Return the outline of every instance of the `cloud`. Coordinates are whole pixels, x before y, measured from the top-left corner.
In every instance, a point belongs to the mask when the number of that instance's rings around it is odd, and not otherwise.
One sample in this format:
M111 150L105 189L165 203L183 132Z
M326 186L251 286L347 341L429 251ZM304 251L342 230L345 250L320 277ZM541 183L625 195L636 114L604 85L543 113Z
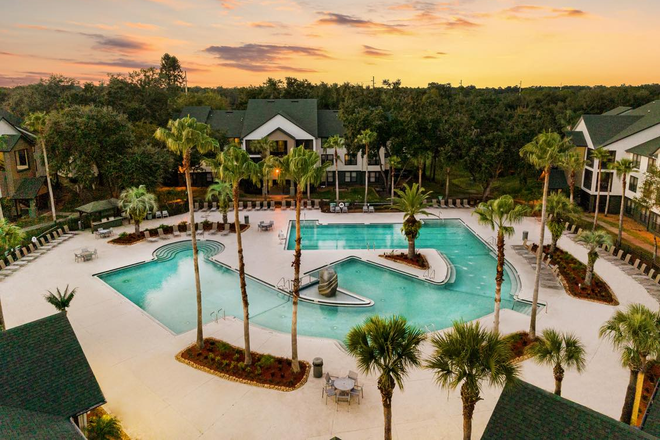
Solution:
M362 29L370 33L381 34L406 34L408 33L403 25L394 25L366 20L356 17L343 14L327 12L318 12L321 18L317 20L316 24L321 25L334 25Z
M436 52L433 54L426 55L421 58L425 59L437 59L443 56L447 55L447 53L445 52Z
M274 24L274 23L266 21L262 21L258 22L251 22L247 23L247 26L255 28L274 28L279 27Z
M537 5L526 4L528 5L518 5L498 11L494 15L511 20L522 20L548 19L571 18L586 18L590 15L583 10L567 7L559 8Z
M480 26L480 25L476 23L463 18L457 17L459 18L455 17L450 20L445 22L444 25L445 26L449 28L471 28Z
M22 85L30 84L38 82L41 78L41 76L37 76L32 74L28 74L20 76L12 76L0 74L0 87L10 87Z
M306 57L320 59L327 59L331 58L322 49L302 46L284 45L256 44L246 44L239 46L209 46L203 51L221 60L220 65L237 69L256 72L282 71L301 72L315 72L315 70L310 68L305 68L293 67L287 62L296 57Z
M240 0L220 0L221 6L225 9L232 10L241 5L241 4Z
M153 67L158 65L158 63L151 63L137 60L122 58L115 58L117 59L103 61L81 60L65 60L70 64L90 66L112 67L137 69L148 68Z
M363 55L373 57L388 57L392 55L390 51L373 47L367 45L363 45L363 52L362 50Z
M68 21L65 23L71 24L77 26L88 28L92 28L104 30L113 30L118 28L118 26L114 25L99 24L85 23L78 22L72 21Z
M177 26L188 27L192 27L195 26L191 23L184 21L180 20L176 20L172 23Z
M136 22L126 22L123 24L129 27L138 29L149 30L156 30L160 28L159 26L151 24Z

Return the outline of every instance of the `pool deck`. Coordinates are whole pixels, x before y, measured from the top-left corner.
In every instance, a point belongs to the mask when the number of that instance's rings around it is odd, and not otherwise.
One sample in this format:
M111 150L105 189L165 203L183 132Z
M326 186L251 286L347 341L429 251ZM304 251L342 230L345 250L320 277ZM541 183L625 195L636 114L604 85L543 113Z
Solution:
M108 402L106 408L120 418L126 431L136 439L259 439L263 438L324 439L337 435L344 440L382 438L382 407L374 376L360 377L366 392L361 405L325 404L321 397L321 380L312 378L299 391L284 393L230 382L185 366L174 359L176 353L194 341L195 330L176 336L92 274L151 259L155 248L174 241L142 242L128 247L112 245L85 232L55 248L0 283L3 308L8 328L55 313L53 307L42 299L47 290L68 285L79 288L68 315ZM539 316L538 329L551 327L574 332L581 337L588 351L586 370L581 376L570 370L565 375L563 396L618 419L629 375L609 343L598 339L598 328L618 308L575 299L560 290L541 289L540 299L549 305ZM430 371L414 369L405 383L405 391L396 390L393 402L393 430L395 439L460 439L462 426L460 395L437 388ZM286 251L277 236L279 230L286 231L294 211L243 212L254 226L243 234L246 270L250 274L275 285L282 276L292 277L293 251ZM657 310L659 304L633 279L605 259L598 259L595 271L613 288L623 307L636 301ZM300 358L310 361L315 357L323 357L326 371L343 376L350 369L357 371L354 360L343 352L335 340L299 337ZM539 221L527 218L507 242L507 258L520 274L521 298L531 298L534 271L510 246L521 243L521 231L528 230L532 241L538 236ZM286 356L290 354L290 335L252 326L252 350ZM339 250L335 251L303 251L303 272L352 255L383 264L376 251ZM305 219L326 222L401 222L401 214L324 214L317 211L305 211ZM204 325L205 334L242 346L242 322L230 318ZM487 387L474 415L474 438L480 437L501 391ZM551 369L525 361L521 372L525 380L549 390L554 387ZM480 225L467 209L442 209L442 218L460 218L485 240L494 235L488 228ZM500 330L504 333L528 329L529 316L503 309ZM216 259L234 268L237 263L235 235L211 237L227 246ZM74 262L74 251L84 247L98 248L99 258L85 263ZM564 236L558 245L586 262L586 249ZM177 223L188 218L184 215L145 222L147 227ZM261 220L275 220L273 232L259 232L255 225ZM479 320L491 326L492 315ZM426 342L422 351L428 356L431 347ZM220 220L220 213L212 213L209 220ZM115 230L132 231L132 224Z

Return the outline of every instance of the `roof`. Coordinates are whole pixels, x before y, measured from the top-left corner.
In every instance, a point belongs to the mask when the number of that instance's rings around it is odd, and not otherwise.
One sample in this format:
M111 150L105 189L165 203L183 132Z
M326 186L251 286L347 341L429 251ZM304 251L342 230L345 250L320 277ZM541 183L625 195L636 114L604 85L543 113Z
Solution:
M587 128L590 137L595 148L598 148L611 143L611 139L640 120L643 116L625 114L627 115L583 115L582 118Z
M337 110L318 110L318 137L323 138L327 138L336 135L343 136L345 133L343 124L339 118Z
M642 423L641 429L649 434L660 437L660 381L658 381L651 401L647 407L646 413Z
M211 110L211 106L187 106L182 109L181 113L181 117L189 116L195 118L199 122L207 123L208 117Z
M619 115L628 111L631 110L631 107L622 106L618 106L618 107L603 113L603 115Z
M105 200L91 202L81 206L74 209L79 212L88 214L110 210L116 209L120 202L116 199L113 198Z
M0 438L80 438L77 430L66 426L70 418L84 413L104 403L105 399L65 313L59 313L0 333L0 421Z
M252 132L279 114L314 137L318 137L318 122L317 99L250 99L246 110L241 137L245 137Z
M660 137L658 137L648 141L631 148L625 151L630 153L648 157L656 157L656 153L660 148Z
M214 110L211 113L207 122L211 127L214 130L224 131L227 137L232 138L240 138L243 127L243 122L245 115L245 111L236 111Z
M635 440L639 439L658 440L651 435L571 401L543 390L519 379L512 384L506 385L500 397L483 435L482 440L591 440Z
M10 123L15 126L20 126L22 122L20 118L2 109L0 109L0 119L4 119L6 120Z
M567 133L566 131L566 136L570 138L573 144L578 147L587 147L588 145L584 136L584 133L580 131L568 131Z
M11 198L15 200L31 200L36 198L39 192L45 183L46 179L44 175L44 177L27 177L21 179L17 188Z
M569 186L567 182L566 176L564 171L558 168L554 168L550 170L549 185L549 190L568 190Z
M10 152L16 145L21 138L21 135L15 134L8 134L0 136L4 141L4 142L0 144L0 152Z
M635 117L640 118L632 124L623 129L610 139L608 140L606 144L610 144L612 143L656 125L660 124L660 100L656 101L653 101L645 105L626 112L625 114L617 117Z

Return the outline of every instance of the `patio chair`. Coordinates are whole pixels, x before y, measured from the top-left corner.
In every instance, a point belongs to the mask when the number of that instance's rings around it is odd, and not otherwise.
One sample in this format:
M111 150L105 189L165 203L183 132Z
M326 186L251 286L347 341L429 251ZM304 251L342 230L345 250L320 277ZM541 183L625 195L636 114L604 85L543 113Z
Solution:
M338 404L340 401L347 401L350 407L351 392L340 392L336 391L336 395L335 400ZM338 410L338 405L337 406L337 412Z
M156 211L155 214L155 218L158 219L158 218L162 218L162 212L160 211Z
M224 225L224 229L222 233L221 232L221 236L226 236L230 234L230 225L229 223L225 223Z
M187 236L191 236L192 234L192 228L191 224L187 224L186 235Z
M463 208L462 204L460 199L456 199L455 204L456 202L456 207L459 208Z
M158 240L159 239L155 237L151 237L149 231L147 230L145 230L144 233L146 240L150 242L157 242Z
M268 208L272 211L276 210L275 201L270 201L270 208Z
M158 234L160 239L163 240L169 240L171 237L164 233L163 229L162 228L158 228Z
M262 202L259 201L255 202L254 212L255 211L261 211L261 203Z
M446 209L447 208L446 201L443 199L441 199L440 202L440 208Z
M251 201L247 201L247 204L246 211L251 211L253 210L252 203Z
M217 202L212 202L212 206L210 210L210 212L217 212L218 210Z
M64 225L64 230L66 234L75 235L79 234L78 233L78 231L70 231L69 227L68 225Z
M208 202L204 202L204 205L202 210L200 211L205 212L209 212L210 208L209 207Z
M265 225L264 221L260 221L258 224L258 229L260 232L265 230Z
M316 210L320 210L321 208L320 203L321 205L321 200L319 199L314 199L313 202L314 202L313 209Z
M370 210L367 212L371 213L375 213L375 209L374 206L369 205L368 209Z
M288 210L289 209L287 200L283 200L282 203L282 208L280 209L284 210Z
M362 210L363 213L368 213L369 211L369 209L367 205L363 205Z
M325 402L327 406L327 403L328 397L332 397L336 400L337 393L333 385L329 386L325 385L324 386L322 393L322 398L324 393L325 395Z
M438 208L438 204L436 199L433 199L432 202L432 208Z
M199 236L203 236L205 231L204 232L204 227L203 223L199 223L197 224L196 225L196 235Z
M12 273L20 268L21 267L17 266L6 265L3 259L0 259L0 271L1 271L7 274Z
M217 226L218 228L218 224L217 222L213 222L211 226L210 236L211 235L217 235L219 231L218 232Z
M362 391L362 387L355 386L350 392L350 395L351 397L356 396L358 400L358 404L361 404Z
M452 199L448 199L447 204L448 202L448 207L451 208L455 208L454 203L453 205L453 201Z
M228 211L229 211L233 212L234 210L234 206L233 201L229 201L228 207Z
M199 202L195 202L194 207L194 212L196 212L200 210Z
M173 228L173 236L176 237L180 237L181 235L180 231L179 233L178 225L174 225Z
M239 203L239 211L243 211L244 209L244 203L245 202L241 201Z
M358 373L355 372L351 370L349 370L347 377L355 382L355 385L358 385Z
M463 204L464 208L468 208L470 207L468 199L463 199Z
M169 218L169 214L167 210L163 210L162 213L162 217L165 218Z
M344 213L348 213L348 208L349 207L345 206L341 208L341 212Z

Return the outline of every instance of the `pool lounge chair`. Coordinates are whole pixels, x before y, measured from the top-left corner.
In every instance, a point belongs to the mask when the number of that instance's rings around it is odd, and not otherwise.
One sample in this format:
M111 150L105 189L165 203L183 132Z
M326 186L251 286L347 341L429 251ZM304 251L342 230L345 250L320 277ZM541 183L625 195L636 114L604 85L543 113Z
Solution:
M55 244L50 244L42 237L40 238L39 239L39 243L41 244L40 248L48 251L49 250L50 250L56 246Z
M370 205L369 206L369 213L375 213L375 207Z
M64 225L64 230L66 234L75 235L76 235L80 232L76 231L72 231L70 230L68 225Z
M162 217L165 218L169 218L169 214L167 210L163 210L162 213Z
M432 199L432 208L438 208L438 204L436 199Z
M157 242L159 239L155 237L151 237L149 231L145 230L144 233L144 235L147 241L150 242Z
M283 210L287 210L288 208L287 204L287 200L282 200L282 204L281 209Z
M446 201L443 199L441 199L440 202L440 208L446 209L447 208Z
M251 201L247 201L247 204L246 211L252 211L253 209L252 203Z
M468 208L470 207L468 199L463 199L463 204L464 208Z
M199 223L197 224L196 225L196 235L199 236L201 235L203 238L204 234L204 227L203 223Z
M217 235L219 231L218 230L218 224L217 222L213 222L211 226L210 236L211 235Z
M272 211L276 210L275 201L271 201L269 202L270 204L270 208L268 208Z
M155 213L155 217L156 219L161 218L162 218L162 214L161 211L156 211Z
M363 205L362 210L363 213L367 213L369 212L369 208L368 205Z
M296 210L296 200L292 200L291 203L291 208L292 210Z
M225 224L224 225L224 229L221 233L221 236L228 236L230 233L230 225L231 224L227 223Z
M341 212L344 213L348 213L348 208L349 207L345 206L341 208Z
M0 271L5 273L7 274L12 273L17 270L20 269L20 266L16 266L8 265L5 264L4 260L0 259Z
M314 199L314 204L313 209L318 210L322 209L321 208L321 200L319 199Z
M163 240L169 240L171 237L164 233L163 229L162 228L158 228L158 234L160 239Z
M210 210L210 212L217 212L218 210L217 202L212 202L212 206Z
M192 228L191 224L187 224L186 235L187 236L191 236L192 234Z
M255 211L261 211L261 203L262 202L259 201L255 202L254 212Z
M456 207L459 208L463 208L462 204L460 199L456 199Z
M208 202L204 202L203 209L200 210L203 212L209 212L209 209Z
M194 205L194 212L196 212L200 210L199 202L195 202Z
M180 231L179 233L178 225L174 225L173 228L173 236L176 237L180 237L181 235Z
M22 250L23 255L21 259L29 262L34 260L38 258L41 254L31 253L31 248L23 247Z
M455 208L454 203L453 205L453 201L452 199L448 199L447 204L448 202L448 207L451 208Z
M244 209L244 203L245 202L241 201L239 203L239 211L243 211Z

